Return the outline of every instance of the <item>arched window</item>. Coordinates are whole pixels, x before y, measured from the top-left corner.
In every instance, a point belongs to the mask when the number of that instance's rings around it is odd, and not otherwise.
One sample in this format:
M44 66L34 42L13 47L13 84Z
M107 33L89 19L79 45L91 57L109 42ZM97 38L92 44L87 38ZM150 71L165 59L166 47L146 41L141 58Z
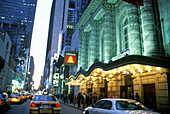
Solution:
M129 49L129 45L128 34L128 19L127 18L123 20L121 24L121 53L122 53L128 50Z
M128 20L127 17L123 24L123 29L124 43L124 51L127 51L129 49L128 36Z

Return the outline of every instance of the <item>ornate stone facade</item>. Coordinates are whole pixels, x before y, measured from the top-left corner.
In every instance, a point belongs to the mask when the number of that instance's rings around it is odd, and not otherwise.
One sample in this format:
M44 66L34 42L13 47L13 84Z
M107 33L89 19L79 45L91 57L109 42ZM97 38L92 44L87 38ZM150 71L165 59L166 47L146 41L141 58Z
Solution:
M131 65L126 61L122 61L117 65L109 66L109 63L116 61L123 58L128 55L131 56L131 55L144 56L156 58L162 58L167 59L170 54L170 44L166 43L170 41L169 37L170 35L169 30L170 26L165 24L170 24L168 13L168 3L170 4L168 0L163 1L159 0L144 0L144 6L138 6L130 4L120 0L92 0L77 24L76 27L80 34L79 37L80 44L79 45L79 58L78 64L79 68L81 67L88 71L87 76L82 76L82 74L78 73L76 79L83 83L80 86L80 91L89 92L94 92L108 94L105 92L112 92L116 93L119 97L124 98L129 98L129 94L132 92L134 93L138 92L142 103L148 105L146 101L152 97L145 94L152 90L153 90L153 96L155 96L154 101L155 105L149 108L154 108L164 110L170 109L169 105L170 99L169 94L170 92L168 84L170 83L169 79L169 75L170 71L169 67L161 66L161 71L156 69L160 67L155 64L148 61L141 64L137 67L136 64ZM93 61L97 58L107 66L107 69ZM97 68L91 69L94 64L95 64ZM100 72L96 69L101 68ZM167 9L163 8L164 4ZM124 62L128 63L123 66ZM82 79L86 80L82 82Z

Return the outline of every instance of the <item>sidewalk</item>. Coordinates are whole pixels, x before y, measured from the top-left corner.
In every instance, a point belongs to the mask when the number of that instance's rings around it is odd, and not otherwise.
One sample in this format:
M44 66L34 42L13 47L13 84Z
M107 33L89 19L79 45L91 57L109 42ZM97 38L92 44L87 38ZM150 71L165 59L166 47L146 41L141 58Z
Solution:
M78 104L76 102L75 105L72 103L63 103L65 102L60 99L57 100L60 102L60 103L71 107L84 111L84 108L82 108L78 107ZM80 106L83 107L83 105Z

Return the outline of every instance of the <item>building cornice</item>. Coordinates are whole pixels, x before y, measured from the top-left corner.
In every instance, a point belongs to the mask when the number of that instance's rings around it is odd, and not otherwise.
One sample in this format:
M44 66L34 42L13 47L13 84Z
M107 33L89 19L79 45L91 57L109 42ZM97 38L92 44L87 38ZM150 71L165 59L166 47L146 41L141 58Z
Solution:
M88 6L85 11L76 25L75 29L76 28L78 30L80 30L82 27L87 21L88 20L89 20L92 15L97 8L103 0L92 0Z

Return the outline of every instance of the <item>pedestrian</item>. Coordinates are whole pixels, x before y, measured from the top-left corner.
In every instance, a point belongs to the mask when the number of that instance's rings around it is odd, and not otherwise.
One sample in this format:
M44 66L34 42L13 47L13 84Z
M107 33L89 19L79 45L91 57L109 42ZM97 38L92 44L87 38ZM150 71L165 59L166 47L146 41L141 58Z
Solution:
M77 94L75 94L74 99L74 106L76 102L77 104Z
M139 97L138 92L136 92L135 99L136 101L140 102L140 98Z
M129 97L130 99L134 99L134 95L132 91Z
M89 98L89 102L90 100L89 105L92 105L92 93L90 93Z
M99 100L103 98L103 94L101 93L99 96Z
M86 95L86 106L88 107L90 103L89 95L87 93Z
M82 97L81 93L78 93L77 99L78 107L82 106L81 105L81 101Z
M93 103L94 105L97 101L97 95L95 91L92 98L93 99Z
M86 96L84 92L82 96L83 97L82 101L83 105L83 108L85 108L86 100Z

